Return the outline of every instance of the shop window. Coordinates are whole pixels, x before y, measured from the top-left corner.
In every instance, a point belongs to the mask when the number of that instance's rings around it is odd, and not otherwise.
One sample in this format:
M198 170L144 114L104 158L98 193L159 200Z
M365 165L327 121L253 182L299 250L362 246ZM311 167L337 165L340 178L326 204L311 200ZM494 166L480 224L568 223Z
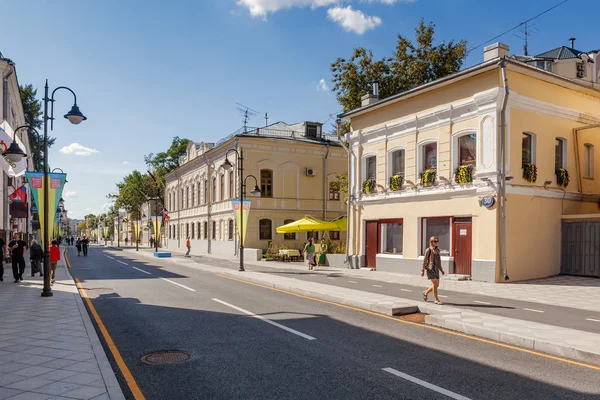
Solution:
M594 146L591 144L584 144L584 151L583 164L584 162L583 171L583 177L593 179L594 177Z
M330 231L330 239L333 240L340 240L340 231Z
M296 233L284 233L284 240L296 240ZM292 219L288 219L284 220L284 225L294 222L294 220Z
M233 240L234 230L234 221L231 219L229 219L228 224L228 240Z
M261 197L273 197L273 170L260 170Z
M522 163L524 164L526 163L535 164L535 135L528 133L522 133Z
M470 165L474 167L476 163L476 133L470 133L458 137L457 142L458 158L459 166Z
M262 219L260 220L259 221L259 239L262 240L272 240L272 221L268 219Z
M330 183L329 190L329 200L332 201L339 201L340 199L340 194L339 189L332 185L332 183Z
M402 219L391 219L389 220L380 220L380 253L395 254L403 255L403 223Z
M440 250L440 254L444 256L451 256L451 242L452 222L450 217L437 217L435 218L422 218L422 246L421 253L423 256L425 251L429 246L429 239L433 236L437 236L439 240L438 246Z
M186 223L186 229L185 233L186 231L185 237L188 238L186 237L190 236L190 228L189 223Z

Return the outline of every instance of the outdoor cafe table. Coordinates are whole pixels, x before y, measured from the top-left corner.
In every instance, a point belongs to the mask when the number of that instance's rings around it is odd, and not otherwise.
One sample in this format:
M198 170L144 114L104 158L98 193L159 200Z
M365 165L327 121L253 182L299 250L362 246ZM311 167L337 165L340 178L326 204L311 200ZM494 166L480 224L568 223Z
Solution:
M289 260L293 258L299 259L301 255L299 250L291 249L282 249L280 250L279 251L279 255L282 256L283 260Z

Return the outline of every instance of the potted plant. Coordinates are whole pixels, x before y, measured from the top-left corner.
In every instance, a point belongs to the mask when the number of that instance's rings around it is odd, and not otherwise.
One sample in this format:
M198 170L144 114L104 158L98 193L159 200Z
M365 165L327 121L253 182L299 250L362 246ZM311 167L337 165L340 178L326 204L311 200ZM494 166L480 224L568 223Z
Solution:
M465 184L473 181L473 179L472 175L473 169L472 165L463 165L458 167L457 167L455 171L455 182L459 184Z
M422 175L422 185L426 187L434 184L436 179L436 175L437 175L436 169L432 168L425 170Z
M570 177L567 170L563 168L559 168L555 170L555 174L557 178L557 184L561 187L562 187L566 188L568 185L570 181Z
M536 182L537 178L537 169L536 165L532 163L525 162L522 164L523 172L523 177L527 182L532 183Z
M367 178L363 183L362 187L365 194L369 195L376 192L376 182L374 178Z
M403 176L398 174L391 176L389 179L389 187L392 191L396 191L401 190L403 182Z

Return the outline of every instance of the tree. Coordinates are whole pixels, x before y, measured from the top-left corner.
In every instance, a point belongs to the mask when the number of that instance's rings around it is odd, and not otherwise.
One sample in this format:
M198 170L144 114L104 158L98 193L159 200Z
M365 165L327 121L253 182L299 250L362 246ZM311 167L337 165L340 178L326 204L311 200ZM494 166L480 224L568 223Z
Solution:
M463 39L456 44L453 40L433 46L435 26L433 23L426 24L422 19L416 30L416 44L399 34L394 56L375 60L371 51L364 48L356 48L349 60L339 58L331 64L331 70L333 74L333 81L337 99L345 112L361 107L361 96L370 91L371 84L375 81L379 82L379 97L382 99L409 90L415 87L441 78L459 71L466 52L466 43Z
M43 124L43 114L41 101L36 98L37 94L37 89L34 89L32 85L26 85L24 86L20 86L20 95L24 112L25 122L29 125L28 132L28 136L33 164L34 171L42 171L43 151L43 138L40 134ZM51 147L55 143L55 138L48 137L48 147Z
M114 209L124 209L133 216L132 218L137 219L141 218L140 213L141 207L148 199L156 194L156 187L151 177L147 174L143 174L136 170L124 177L122 182L116 184L119 193L113 194L109 194L108 197L115 200Z
M182 139L177 136L175 136L170 147L166 152L162 152L155 154L151 153L145 156L145 162L149 169L153 171L153 175L156 179L156 192L164 205L164 201L165 175L167 174L179 166L179 157L186 152L190 139Z
M349 183L348 182L348 171L344 171L341 173L336 175L336 179L330 183L331 186L339 191L344 204L347 204L348 200Z

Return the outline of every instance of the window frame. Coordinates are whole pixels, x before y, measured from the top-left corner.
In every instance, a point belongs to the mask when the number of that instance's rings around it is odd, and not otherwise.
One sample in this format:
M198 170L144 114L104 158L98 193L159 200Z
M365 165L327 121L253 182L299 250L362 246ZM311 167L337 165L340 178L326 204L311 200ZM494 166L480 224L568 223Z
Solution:
M457 168L462 165L470 165L474 168L476 168L478 163L480 142L479 133L475 130L470 129L458 132L452 136L452 166L454 171ZM460 139L466 136L470 136L471 135L475 135L475 159L473 163L469 163L461 164L460 145Z
M284 240L295 240L297 239L296 234L295 232L291 233L284 233ZM283 224L286 225L286 224L294 222L294 220L292 219L285 219Z
M583 166L582 173L582 177L586 179L594 179L595 174L594 155L594 145L590 143L584 143ZM589 172L589 175L585 173ZM589 167L589 171L588 170Z
M332 187L332 183L330 180L329 185L329 201L339 201L340 199L340 192L338 188Z
M523 135L526 135L530 137L530 145L531 147L529 151L530 151L530 159L529 163L536 165L536 146L537 148L536 136L534 133L526 131L525 130L522 134L521 139L521 144L523 140ZM526 162L524 161L523 160L523 156L521 158L522 160L521 165L522 165ZM521 148L523 152L523 144Z
M274 174L272 169L260 169L259 173L260 181L261 198L273 198L274 196ZM270 179L270 194L271 195L267 194L267 190L266 190L268 183L264 183L263 182L263 171L266 172L270 172L270 178L266 178L264 178L266 182Z
M259 220L259 240L273 240L273 224L271 219L265 218L263 218ZM262 226L262 225L264 221L268 221L269 223L269 237L263 237Z
M232 170L230 170L228 175L229 181L229 198L232 199L233 199L235 195L234 182L234 174Z
M195 239L195 225L192 221L192 223L190 223L191 229L191 239Z
M561 150L561 157L562 159L560 168L567 169L567 139L560 137L556 137L555 140L555 169L557 169L556 164L556 144L557 142L561 142L562 149Z
M401 244L401 251L396 253L390 252L383 252L383 233L382 231L383 225L392 224L402 224L402 241L404 241L404 225L403 218L389 218L387 219L382 219L378 220L378 245L377 254L381 254L399 256L403 256L404 243Z
M421 243L420 256L423 257L426 249L429 247L429 237L426 237L426 220L445 219L449 219L449 232L450 240L449 247L450 247L448 255L440 255L443 257L454 257L454 235L453 231L454 221L455 216L436 216L434 217L422 217L420 222L421 234Z
M211 236L212 240L216 240L216 233L217 227L216 222L217 221L213 220L211 225L212 229Z
M228 222L228 240L232 241L234 238L234 232L235 228L234 227L234 223L233 219L229 219Z
M425 146L432 144L436 144L436 163L435 170L438 171L439 161L439 143L438 139L428 139L423 141L418 144L417 149L418 173L423 174L425 170L425 158L424 156Z
M208 179L204 179L204 185L203 196L204 204L207 204L208 202Z
M393 168L394 154L398 152L404 152L403 160L404 158L403 167L403 172L402 176L404 180L406 177L406 148L402 146L400 147L395 147L387 151L386 162L387 177L388 184L390 178L395 175Z
M208 221L204 221L203 224L203 229L204 227L203 234L203 239L206 240L208 239Z
M219 196L219 201L223 201L225 198L225 174L221 172L220 177Z
M330 231L329 233L331 241L332 240L341 240L341 232L339 231Z

